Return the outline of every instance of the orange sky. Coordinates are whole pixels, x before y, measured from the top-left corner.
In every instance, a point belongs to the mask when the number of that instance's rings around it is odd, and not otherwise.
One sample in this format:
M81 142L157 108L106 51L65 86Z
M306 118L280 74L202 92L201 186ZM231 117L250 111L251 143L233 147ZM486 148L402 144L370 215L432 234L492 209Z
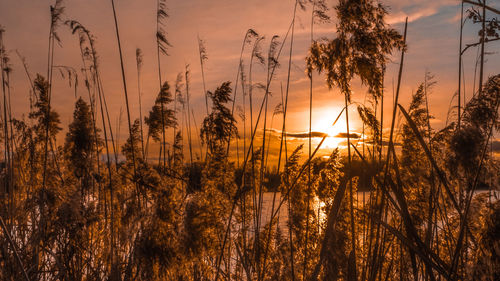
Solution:
M205 113L198 52L197 34L205 41L208 55L205 71L207 90L213 90L223 82L235 80L241 43L247 29L252 28L267 38L263 45L263 53L267 52L270 38L275 34L283 38L290 23L293 11L294 0L248 0L244 1L224 0L197 0L175 1L169 0L167 4L170 16L166 23L167 36L173 47L169 49L170 56L162 58L164 78L174 84L177 73L183 71L185 64L190 64L192 101L198 128ZM433 123L436 128L443 127L451 98L457 87L458 44L460 7L459 1L449 0L437 1L433 0L411 1L381 1L389 7L390 14L386 20L402 33L404 17L409 15L408 40L409 49L405 59L401 90L401 104L408 104L411 95L422 81L426 70L434 74L438 83L429 98L432 114L436 117ZM0 23L5 29L4 43L10 55L14 71L11 78L13 115L18 119L28 112L28 95L29 87L23 68L14 50L18 50L27 60L31 74L46 72L47 38L50 18L49 7L54 1L25 0L9 1L0 1ZM155 37L156 0L115 0L125 61L125 69L131 102L132 118L138 118L137 89L135 59L135 50L138 46L144 52L144 62L142 79L143 113L150 109L158 90ZM66 0L64 19L77 19L95 35L105 91L114 123L119 124L119 111L124 110L120 127L122 143L127 134L126 117L119 61L110 1L98 0ZM299 11L296 29L287 121L289 131L299 132L308 131L308 82L304 72L304 61L310 41L310 10ZM334 120L344 101L337 89L329 90L325 87L323 76L314 75L313 130L324 130L324 125ZM60 26L58 32L63 43L55 49L55 64L81 68L77 37L71 35L67 26ZM75 99L73 90L68 88L68 82L56 74L52 99L54 109L59 112L65 125L70 121ZM280 84L286 85L288 43L280 61L281 65L271 89L274 95L269 104L270 113L280 101ZM499 73L500 57L498 53L500 41L487 44L486 51L494 53L486 58L485 76ZM475 58L477 50L472 48L464 58L464 68L467 96L471 97ZM400 53L396 53L388 67L386 78L386 100L392 100L393 80L395 85ZM315 38L325 37L333 39L335 22L333 11L329 11L334 22L315 26ZM467 23L464 35L464 43L477 42L477 26ZM354 80L354 100L363 104L366 90ZM265 67L254 66L254 81L264 83ZM275 118L272 126L280 130L281 118ZM254 107L258 107L263 94L257 93ZM82 81L77 93L86 97ZM354 116L354 129L360 132L359 121ZM499 8L500 2L490 1L489 5ZM386 102L385 111L390 112L392 105ZM389 124L389 114L386 114L385 125ZM327 1L330 8L337 1ZM244 61L248 67L248 53ZM353 110L351 116L357 115Z

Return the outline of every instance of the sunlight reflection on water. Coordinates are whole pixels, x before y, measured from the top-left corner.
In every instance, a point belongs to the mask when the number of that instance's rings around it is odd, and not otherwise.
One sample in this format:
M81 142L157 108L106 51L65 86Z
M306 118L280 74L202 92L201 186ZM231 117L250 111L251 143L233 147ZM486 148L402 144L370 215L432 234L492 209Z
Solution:
M261 230L265 225L269 223L271 215L271 211L273 208L273 192L263 192L263 198L261 221ZM276 218L280 229L286 229L288 221L288 204L286 200L282 205ZM319 201L316 197L314 200L313 208L315 215L319 217L321 223L326 222L327 214L323 212L324 203ZM365 205L368 201L370 196L370 192L357 192L355 200L357 201L356 206L358 209ZM277 191L274 206L274 211L275 213L278 206L282 197L280 192Z

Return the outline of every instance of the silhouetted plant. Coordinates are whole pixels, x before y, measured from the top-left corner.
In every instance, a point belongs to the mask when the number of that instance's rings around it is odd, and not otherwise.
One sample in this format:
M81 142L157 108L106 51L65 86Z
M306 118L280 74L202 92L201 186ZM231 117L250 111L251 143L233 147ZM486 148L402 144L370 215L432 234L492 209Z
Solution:
M225 157L225 152L220 150L224 148L224 145L231 136L237 135L237 130L234 118L230 112L229 108L226 107L226 104L231 101L230 95L231 91L230 82L225 82L213 92L208 91L207 93L212 101L212 113L204 119L200 134L202 141L207 144L207 146L212 157Z
M75 104L75 108L73 116L73 121L69 126L69 131L66 136L65 148L69 153L68 157L72 166L73 166L75 175L79 178L83 177L86 182L82 185L87 186L92 167L92 158L95 150L99 151L100 147L96 147L95 137L99 137L94 135L94 129L89 106L82 98L79 98Z
M170 128L176 126L176 120L174 110L166 107L173 101L172 96L168 82L165 82L162 87L157 97L156 96L155 102L147 117L145 117L145 122L148 126L148 139L150 136L154 140L160 143L161 148L166 147L162 142L164 139L163 137L165 129Z

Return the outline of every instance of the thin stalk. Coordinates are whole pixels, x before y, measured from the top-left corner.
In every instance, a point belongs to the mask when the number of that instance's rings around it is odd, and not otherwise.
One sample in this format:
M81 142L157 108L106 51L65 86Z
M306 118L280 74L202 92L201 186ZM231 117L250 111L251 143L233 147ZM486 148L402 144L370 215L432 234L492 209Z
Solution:
M176 80L175 90L174 95L174 117L176 120L177 116L177 97L181 90L182 77L181 75L183 74L179 73L178 74ZM173 125L173 133L174 139L173 143L175 144L176 142L177 131L177 127L178 123ZM177 151L175 145L173 148L174 157L176 155ZM181 115L181 122L180 120L181 125L180 126L182 131L182 113Z
M258 37L254 43L254 44L250 60L249 71L249 100L250 122L250 131L253 132L253 112L252 103L253 105L252 99L253 87L252 78L253 60L255 56L258 45L263 38L264 37ZM253 206L253 210L254 228L257 232L257 200L255 182L255 160L254 153L253 138L250 145L251 151L251 179ZM255 239L255 249L257 246L258 241L259 240Z
M387 152L386 159L384 182L384 186L385 186L385 182L387 177L389 165L391 148L393 144L394 129L395 125L397 109L397 103L398 105L400 86L401 82L402 74L404 59L405 50L403 49L401 53L400 65L399 69L397 86L396 90L395 99L393 105L393 110L390 133L389 138L389 144ZM407 24L408 20L406 17L405 24L403 42L403 44L406 44Z
M115 166L117 165L118 157L118 152L114 139L111 123L108 110L104 91L102 83L99 72L96 50L94 44L94 40L90 33L87 29L83 28L83 30L87 36L92 54L92 60L94 73L93 79L94 83L97 87L97 91L100 99L101 106L104 106L105 111L101 111L101 115L103 124L107 121L109 128L110 138L112 143L114 156L115 160ZM105 141L107 142L108 140L106 137ZM109 150L107 152L109 155Z
M189 71L188 69L189 65L185 65L185 73L186 89L186 93L187 113L187 117L188 125L187 129L189 145L190 160L190 164L194 163L193 162L192 142L191 139L191 121L189 111L190 113L190 101L189 96L190 98L189 91Z
M390 156L391 148L393 144L393 139L395 123L397 110L397 104L399 97L399 93L402 74L404 59L405 50L403 49L401 54L400 67L399 66L398 80L395 97L394 99L391 125L388 148L386 157L385 172L383 180L382 188L386 189L385 188L389 169ZM403 42L403 44L406 44L407 24L408 20L406 17L405 24ZM380 227L380 223L377 223L377 237L379 232ZM375 264L372 264L373 267ZM382 152L382 147L381 150ZM375 259L374 262L375 263Z
M243 60L242 60L244 49L245 46L249 36L249 34L256 34L253 30L249 29L246 33L243 41L240 53L239 63L235 81L234 91L232 103L231 115L235 116L234 115L235 104L237 95L238 82L240 78L240 75L243 76ZM243 77L242 80L242 87L243 102L245 102L244 81ZM226 154L230 153L229 152L230 142L231 136L229 136L228 139L227 149ZM243 110L245 110L245 106L243 106ZM245 148L242 150L245 151ZM245 130L244 128L244 132L245 134Z
M156 36L157 50L157 61L158 71L159 87L160 93L162 88L162 80L161 63L160 54L161 44L160 40L161 40L160 34L161 34L160 26L162 14L160 13L163 11L161 7L160 0L157 0L157 19L156 24L157 32ZM162 139L160 144L160 148L159 163L161 163L161 153L163 149L163 162L162 171L164 172L166 167L165 158L166 142L165 133L164 112L164 108L163 99L161 99L161 108L162 130ZM161 50L165 53L163 49Z
M129 133L132 149L134 146L134 139L132 133L132 129L130 113L126 81L124 67L123 58L120 39L116 13L114 2L114 0L111 0L113 15L118 46L120 59L121 72L124 92L127 112L127 117ZM137 174L136 173L136 165L135 152L133 148L132 150L133 174L135 179ZM112 261L112 276L114 275L115 265ZM138 187L136 184L137 196L139 196ZM113 198L111 198L111 202L113 202Z
M10 138L9 136L10 144L10 166L9 181L13 191L14 191L14 186L15 158L15 154L17 150L17 147L13 128L11 102L11 92L10 69L6 64L5 71L7 79L7 94L8 102L7 100L8 117L10 133ZM11 207L10 205L11 211L14 207L14 192L12 192L11 195ZM11 220L13 219L11 216Z
M268 100L267 95L264 97L265 101L264 115L263 132L263 136L261 152L261 165L260 169L259 192L258 201L257 216L256 241L259 241L261 221L262 212L263 188L264 175L265 165L265 158L266 136L267 110L268 106ZM260 242L256 244L256 259L258 260L260 256ZM260 276L261 264L257 262L257 275ZM269 73L269 68L268 71Z
M461 4L461 8L460 27L459 48L459 54L458 79L458 127L460 130L461 120L461 82L462 74L461 76L462 68L462 50L463 28L464 24L463 19L463 9L464 3L462 0Z
M384 110L384 91L382 91L381 100L381 104L380 109L381 113L380 122L380 139L379 156L379 163L381 163L382 154L383 148L383 132ZM374 150L375 152L375 149Z
M200 147L200 160L202 157L203 153L201 140L199 134L197 134L199 149ZM198 128L196 124L197 124L194 113L193 109L191 109L191 115L193 119L193 123L195 127L196 132L199 132ZM208 152L208 148L207 146L207 150Z
M6 166L6 174L10 175L11 171L10 154L9 136L8 132L7 105L6 95L7 96L5 85L6 86L7 81L5 81L4 61L5 51L3 44L3 30L0 29L0 68L2 81L3 105L4 141L5 148L4 153L4 159ZM9 199L12 193L10 177L6 176L5 178L4 185L5 193L9 195ZM9 210L9 221L11 216L10 208L6 208ZM10 206L10 198L7 205Z
M283 111L282 129L281 136L280 146L278 156L277 173L279 174L281 163L283 148L283 143L285 147L285 166L287 162L287 155L286 130L286 116L288 97L288 90L285 98L283 92L283 86L281 83L280 87L281 91L281 104L284 104ZM268 231L267 239L266 250L264 254L264 267L261 274L265 273L267 257L270 240L272 228L270 227ZM296 7L295 6L294 15L290 25L282 44L282 48L291 30L293 35L293 31L295 18ZM273 192L273 201L271 211L271 216L269 224L272 226L273 214L275 206L276 192ZM293 238L289 228L289 238L291 250L292 251L293 242ZM290 75L291 53L289 57L289 61L288 78ZM293 252L290 253L291 257L293 261ZM287 80L287 87L289 83L289 79ZM291 40L291 45L293 45L293 40ZM292 271L292 276L294 276L294 271ZM293 262L292 267L293 269ZM280 51L281 54L281 48Z
M243 152L243 157L245 156L246 146L246 118L246 101L245 94L246 96L245 89L245 83L243 66L241 66L242 93L243 113ZM244 175L243 180L243 184L245 184L245 179L246 177ZM229 151L229 145L228 143L228 147L227 151ZM236 97L237 96L233 97L236 98ZM243 173L245 172L244 170Z
M144 140L143 129L142 105L141 96L142 96L141 89L141 81L140 77L142 65L142 53L141 51L138 47L136 50L136 58L137 78L138 93L139 111L141 140L142 154L142 158L146 161L145 154ZM175 138L175 134L174 132L174 136ZM174 98L175 100L175 95Z
M311 165L308 165L308 187L306 197L306 224L305 237L304 256L303 267L302 280L305 281L306 277L306 271L308 256L309 222L310 195L311 189ZM312 148L312 112L313 104L312 106L313 96L313 75L311 71L308 76L309 76L309 124L308 147L308 157L311 158ZM310 42L312 46L314 39L314 16L316 0L313 0L312 13L311 11L310 38Z
M85 79L89 84L86 86L89 98L92 116L92 125L94 133L95 153L97 168L97 173L100 174L100 170L99 147L99 139L97 130L96 117L96 108L95 90L93 96L90 89L90 83L86 65L83 47L82 45L83 41L80 41L79 47L80 51L80 55L82 60L83 70L85 77ZM99 188L98 193L99 203L101 198L102 182L98 181ZM91 40L91 38L88 39Z
M478 88L479 92L479 96L482 92L483 82L484 59L485 52L484 50L485 42L486 30L485 26L486 20L486 0L482 0L482 8L483 13L482 18L482 22L481 43L481 61L480 66L479 83Z
M45 235L46 228L45 221L44 209L45 209L43 204L46 202L46 195L45 188L46 190L47 172L47 166L49 143L49 132L50 120L51 100L52 76L53 68L54 46L54 32L55 24L57 20L55 13L57 13L57 7L58 2L56 0L56 5L51 7L51 23L49 31L49 42L47 64L47 77L48 81L47 98L47 108L45 114L45 136L44 145L43 168L42 191L42 200L40 214L40 219L41 229L42 235ZM44 256L42 251L42 261ZM37 263L37 270L39 270Z
M114 20L115 29L119 52L120 59L121 73L124 93L127 112L127 118L130 138L132 147L134 147L134 139L132 136L132 131L131 118L129 104L127 88L125 74L123 59L121 44L119 33L119 30L117 20L116 12L114 2L114 0L111 0L112 7ZM133 149L132 150L132 155L134 174L134 178L136 174L136 166L135 153Z
M272 37L268 53L267 65L266 88L266 92L264 97L265 103L264 115L263 132L263 136L261 152L261 159L260 180L259 187L257 227L257 233L256 237L258 241L259 239L260 232L262 213L263 195L263 191L264 173L266 169L266 140L268 104L269 98L269 88L271 84L272 80L272 76L276 67L277 62L275 58L275 49L278 43L278 38L280 38L276 35ZM259 243L256 248L257 258L261 257L260 256L261 248ZM260 277L261 265L259 262L257 265L257 276Z
M433 207L434 201L435 186L434 175L434 169L430 163L430 174L431 188L429 194L427 229L425 240L426 246L432 249L432 245L433 225L432 217L435 210L434 205ZM430 118L428 96L428 73L426 72L424 79L424 88L426 108L426 112L427 126L429 149L431 152L433 151L432 146L431 127L430 124Z
M285 124L287 108L289 91L290 85L291 70L292 58L294 38L295 22L298 3L298 0L295 1L292 23L291 32L291 36L289 54L288 62L287 77L287 81L285 95L286 96L285 101L284 110L283 125L282 134L284 134L285 128ZM291 272L292 281L295 281L295 272L294 263L293 246L292 241L291 224L289 227L290 248ZM279 163L278 165L278 172L279 170ZM281 144L280 146L280 152L281 150ZM270 222L272 223L272 219ZM285 198L289 199L288 197ZM286 141L285 144L286 147Z
M347 137L348 153L347 157L348 161L347 170L347 177L349 186L350 208L350 214L351 222L350 220L351 232L351 239L352 247L350 256L352 255L354 260L354 264L353 268L348 270L348 271L352 273L351 279L348 277L349 280L357 280L356 259L356 239L354 209L354 199L353 192L352 179L350 173L352 165L351 164L350 136L349 119L348 109L349 101L348 95L344 93L346 112L345 110L347 133Z
M104 112L103 95L100 90L100 88L98 85L98 93L103 130L105 143L105 147L107 159L106 161L109 180L110 200L110 211L111 219L109 220L110 226L110 245L110 262L112 266L114 262L113 255L114 257L114 219L113 221L114 215L113 205L114 199L114 190L112 182L112 174L111 165L110 152L108 140L108 134L106 125L106 121ZM97 75L97 69L95 69L95 75ZM105 214L105 218L107 219L107 214ZM107 209L105 205L105 212ZM115 156L115 162L116 160L116 154Z

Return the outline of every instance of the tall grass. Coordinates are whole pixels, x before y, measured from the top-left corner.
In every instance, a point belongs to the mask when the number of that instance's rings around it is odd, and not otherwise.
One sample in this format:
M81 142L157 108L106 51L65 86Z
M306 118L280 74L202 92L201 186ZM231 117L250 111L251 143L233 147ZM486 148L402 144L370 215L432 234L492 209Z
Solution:
M264 37L251 28L244 34L234 84L225 81L213 91L205 86L205 47L198 37L198 47L207 115L200 124L195 117L196 83L192 83L188 63L177 76L173 99L167 82L163 80L162 59L170 45L166 39L163 20L167 17L166 2L158 0L156 10L156 44L158 76L161 88L150 115L142 122L142 51L135 49L139 119L132 123L116 9L111 0L129 128L128 140L120 142L122 158L114 138L93 36L82 24L74 20L65 21L79 40L78 48L85 85L83 93L75 89L75 112L63 145L56 146L56 134L61 130L58 114L50 107L54 69L75 78L77 68L54 63L58 36L55 31L62 18L61 1L52 7L49 40L47 80L39 75L32 81L26 62L20 55L30 86L30 111L27 122L12 116L10 67L0 28L0 53L2 84L2 141L4 160L0 175L1 185L0 225L4 235L0 237L0 279L15 280L312 280L493 280L498 272L498 239L495 235L500 207L476 192L485 183L495 184L498 163L488 152L498 128L500 75L490 77L468 101L459 99L459 120L438 131L432 127L432 77L427 71L408 108L402 105L408 21L402 35L384 22L387 10L374 1L339 1L334 10L338 24L335 39L315 40L315 26L329 19L326 4L320 0L294 2L290 25L284 36L274 36L268 41L267 58L263 52ZM305 68L308 90L302 94L308 101L308 127L303 139L308 151L301 159L302 144L294 148L290 141L290 116L296 72L292 71L297 45L299 10L311 6L310 47ZM344 105L331 126L336 126L342 116L346 118L346 150L334 149L328 158L322 156L328 135L313 133L312 122L317 100L313 82L324 73L327 87L340 89ZM394 50L401 51L387 143L384 132L384 84L386 66ZM363 125L363 152L352 138L355 129L348 111L355 103ZM358 103L352 96L352 81L358 78L364 83L371 106ZM160 143L158 161L148 161L149 137ZM369 199L361 205L356 194L364 186L371 187ZM243 146L239 146L235 108L241 115ZM479 22L485 30L485 11L492 9L482 2ZM166 131L173 128L173 145L167 148ZM281 115L280 131L273 131L275 116ZM459 97L463 51L461 45L459 60ZM482 35L476 47L483 48L489 35ZM265 199L271 192L273 200L266 206ZM367 37L374 45L366 49ZM149 129L145 144L143 129ZM286 64L280 76L278 71L281 64Z

